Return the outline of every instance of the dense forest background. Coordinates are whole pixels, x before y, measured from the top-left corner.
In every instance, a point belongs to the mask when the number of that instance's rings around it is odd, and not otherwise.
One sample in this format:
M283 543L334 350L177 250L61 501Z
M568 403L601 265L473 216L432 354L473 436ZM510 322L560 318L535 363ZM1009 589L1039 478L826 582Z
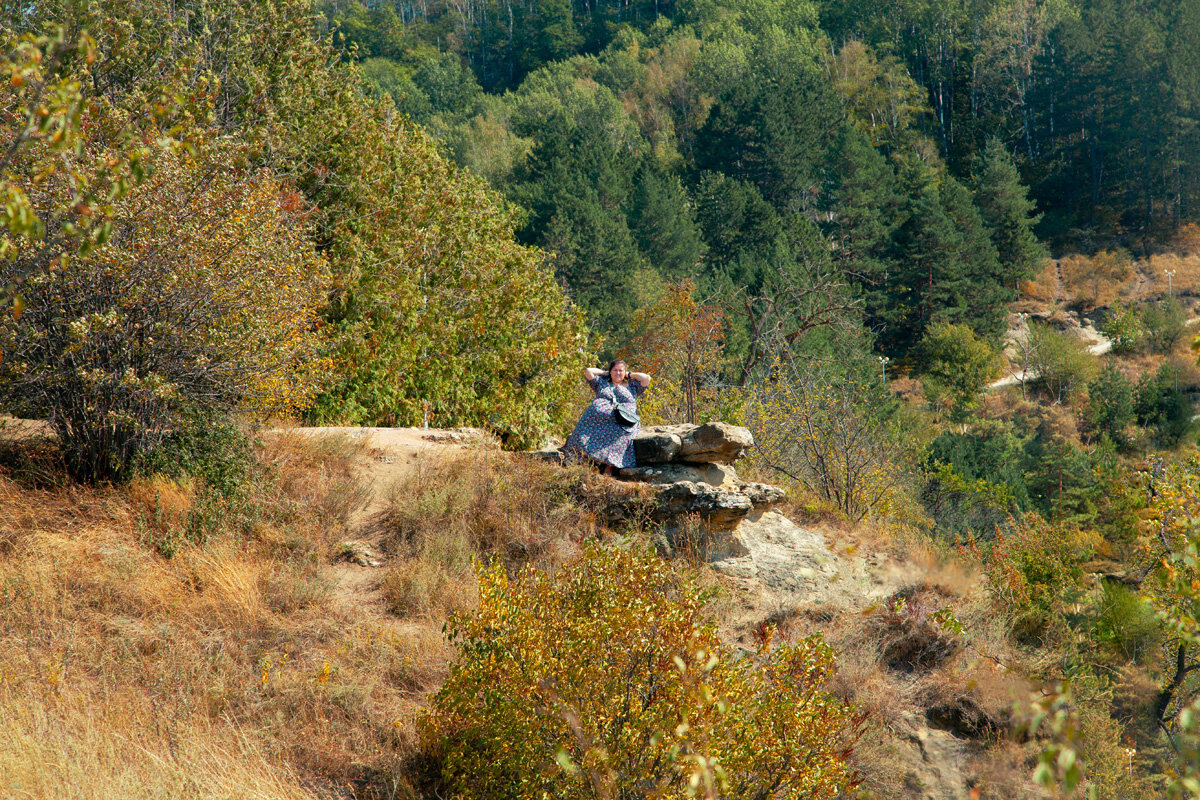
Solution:
M611 334L628 329L634 312L661 282L693 277L705 298L741 296L749 318L738 330L743 382L747 380L775 285L832 274L861 305L864 323L889 357L905 356L933 322L962 323L997 344L1003 325L1003 307L1050 249L1060 253L1118 247L1143 255L1196 214L1200 179L1198 26L1200 13L1192 3L1022 2L794 3L326 3L326 18L372 82L395 99L397 107L443 138L455 160L484 176L524 213L519 236L555 254L555 269L596 329Z

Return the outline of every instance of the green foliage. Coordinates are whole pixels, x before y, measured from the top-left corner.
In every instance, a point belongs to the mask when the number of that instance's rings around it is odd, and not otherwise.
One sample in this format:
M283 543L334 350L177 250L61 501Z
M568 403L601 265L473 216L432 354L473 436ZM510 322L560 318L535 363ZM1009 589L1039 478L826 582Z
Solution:
M1165 353L1170 351L1182 338L1186 328L1186 313L1179 302L1173 296L1144 305L1141 310L1141 320L1149 347L1156 352Z
M17 35L0 24L0 126L5 132L0 169L0 311L12 300L17 316L25 304L19 293L20 284L53 262L61 264L75 256L85 256L110 238L117 202L146 175L145 159L157 151L178 145L176 128L154 138L149 135L178 109L166 86L158 85L142 96L125 99L125 107L100 109L90 102L83 83L100 54L95 40L84 31L70 36L59 20L48 20L49 33ZM40 183L55 185L60 195L50 204ZM100 126L107 143L102 154L89 140L96 137Z
M1135 419L1135 410L1133 384L1114 363L1109 362L1088 386L1088 402L1084 412L1084 418L1093 431L1100 435L1105 435L1118 445L1123 445L1128 441L1127 428Z
M1161 642L1163 632L1161 623L1153 608L1135 592L1118 583L1108 581L1103 584L1103 594L1099 616L1095 624L1095 633L1099 641L1112 648L1122 659L1142 664L1156 655Z
M1003 273L1005 285L1015 289L1021 281L1029 279L1040 272L1049 255L1047 248L1035 237L1034 228L1042 216L1034 213L1035 203L1027 197L1027 188L1021 183L1020 176L1008 150L998 138L992 137L975 160L974 173L975 197L982 219L996 248Z
M1142 318L1135 306L1117 301L1109 310L1100 329L1112 342L1114 353L1131 353L1140 349L1146 338L1146 329Z
M236 426L222 419L202 418L190 420L171 433L152 450L138 454L132 466L132 473L145 476L161 475L177 480L185 478L197 478L223 498L231 499L238 495L251 470L253 459L250 438Z
M1050 525L1036 515L1028 515L1022 523L1009 531L998 535L984 558L984 566L991 592L1006 611L1018 637L1026 641L1035 642L1045 634L1049 625L1058 615L1060 605L1078 593L1082 572L1079 565L1091 545L1091 540L1069 525Z
M961 418L975 406L978 395L999 371L998 353L985 342L978 339L969 327L961 325L935 324L929 328L920 346L919 365L923 374L926 396L935 407L943 403L949 406L953 418Z
M0 317L0 405L18 415L49 420L72 472L80 479L124 479L138 455L154 449L201 408L215 416L241 410L283 414L305 406L315 390L323 342L313 325L329 279L325 262L314 254L304 219L286 207L287 189L266 175L247 175L226 165L232 154L222 147L203 145L195 158L165 154L146 161L154 171L112 208L113 238L84 254L58 260L27 278L22 290L26 308L20 318ZM42 182L25 172L35 208L48 215L72 199L64 183ZM13 274L13 263L0 265L0 283ZM92 141L90 157L104 159L102 146Z
M1060 403L1068 401L1091 377L1095 369L1094 359L1080 340L1047 324L1030 322L1027 346L1022 355L1023 368L1035 374L1037 385L1043 388L1053 400Z
M1154 375L1144 374L1137 384L1135 399L1135 410L1138 423L1149 430L1153 441L1161 446L1170 447L1179 443L1191 428L1193 409L1192 403L1179 385L1179 367L1166 361Z
M1029 509L1031 501L1025 479L1027 457L1026 450L1032 437L1031 433L1021 431L1011 424L995 420L979 420L963 432L943 431L929 446L926 457L927 469L936 469L940 463L952 468L955 475L968 482L983 481L1004 487L1018 508Z
M776 364L772 378L754 387L755 396L749 410L749 424L756 441L752 461L767 467L857 522L871 512L885 516L904 508L909 470L913 457L910 441L889 425L895 409L890 397L883 392L874 373L834 370L827 365L801 362Z
M501 565L480 569L480 608L477 615L455 617L450 627L459 655L425 722L425 739L440 750L445 794L459 798L689 797L698 794L736 798L760 797L764 785L773 787L773 798L834 797L854 783L845 759L850 714L845 706L822 690L833 666L831 650L816 638L740 656L724 648L704 613L705 595L652 554L634 550L603 550L591 543L581 558L550 576L528 568L511 581Z
M1016 506L1012 491L1008 486L980 478L969 480L948 464L936 464L926 478L919 498L932 519L937 534L951 542L961 544L973 539L984 541L994 538L997 533L1010 527Z

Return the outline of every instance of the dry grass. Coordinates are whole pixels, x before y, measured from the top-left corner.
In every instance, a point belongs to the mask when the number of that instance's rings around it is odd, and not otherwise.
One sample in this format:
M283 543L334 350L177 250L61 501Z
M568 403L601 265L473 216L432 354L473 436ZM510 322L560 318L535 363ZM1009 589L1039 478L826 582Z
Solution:
M329 611L333 549L363 492L351 448L331 451L281 437L268 442L238 504L208 507L200 488L155 477L119 487L38 488L48 481L0 474L0 735L0 796L23 798L282 798L394 796L397 763L410 744L404 739L430 670L426 653L439 653L440 631L415 630L404 636L388 625L362 622ZM214 534L203 546L180 536L174 558L164 557L156 537L173 535L196 510L212 516Z
M1021 311L1043 311L1060 304L1087 311L1110 306L1117 301L1128 303L1143 302L1172 294L1178 297L1200 297L1200 227L1189 225L1180 230L1169 250L1135 259L1123 251L1102 250L1091 254L1072 254L1048 263L1041 273L1022 284L1019 300L1013 309Z

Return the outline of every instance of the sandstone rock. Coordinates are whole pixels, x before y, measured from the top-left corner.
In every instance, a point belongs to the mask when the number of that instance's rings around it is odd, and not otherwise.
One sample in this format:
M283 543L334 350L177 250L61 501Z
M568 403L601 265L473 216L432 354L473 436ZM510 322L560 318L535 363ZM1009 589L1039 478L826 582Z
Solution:
M644 429L634 438L634 448L636 460L638 466L667 464L671 462L679 452L682 443L679 435L663 428L652 427Z
M776 512L755 510L728 535L734 542L729 551L746 550L748 557L733 557L712 561L713 568L725 574L745 578L756 577L772 591L802 596L827 585L839 573L836 557L829 551L822 535L798 526L786 517Z
M698 514L712 530L730 530L753 509L753 503L747 495L737 491L728 491L702 483L684 481L659 486L656 515L662 518L673 518L688 514Z
M747 449L753 446L753 437L749 430L743 427L732 426L722 422L710 422L696 427L687 435L683 437L679 455L681 460L706 463L730 463L742 457Z
M663 484L681 482L705 483L712 486L739 490L742 484L732 467L718 464L699 464L672 463L654 466L641 466L620 470L621 478L636 480L652 484Z
M739 490L748 496L756 508L762 506L769 506L782 501L786 495L785 491L777 486L766 484L745 482L740 484Z
M698 463L731 463L742 457L747 449L753 446L753 437L748 429L719 422L712 422L697 426L689 424L651 427L643 429L634 440L635 452L639 466L666 464L675 461Z

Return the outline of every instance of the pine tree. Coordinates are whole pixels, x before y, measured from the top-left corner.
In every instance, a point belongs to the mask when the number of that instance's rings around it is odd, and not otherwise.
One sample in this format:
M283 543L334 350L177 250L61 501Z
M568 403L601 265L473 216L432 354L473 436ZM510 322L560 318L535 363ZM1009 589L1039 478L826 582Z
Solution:
M1036 204L1029 197L1010 154L998 138L992 137L988 142L982 155L976 157L974 175L975 198L982 219L996 248L1006 285L1016 290L1020 281L1028 279L1038 273L1049 254L1044 244L1037 239L1034 228L1042 216L1034 212Z

